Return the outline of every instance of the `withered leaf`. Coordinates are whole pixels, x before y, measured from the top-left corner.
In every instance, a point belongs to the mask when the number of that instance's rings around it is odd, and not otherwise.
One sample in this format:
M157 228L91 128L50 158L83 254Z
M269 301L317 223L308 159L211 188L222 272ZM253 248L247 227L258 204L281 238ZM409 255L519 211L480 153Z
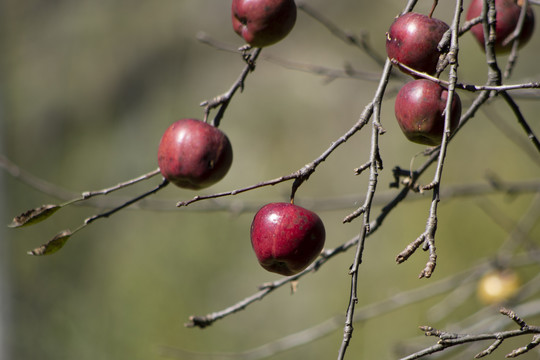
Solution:
M12 223L7 227L16 228L21 227L37 223L42 221L46 219L62 207L58 205L50 204L48 205L43 205L37 208L32 209L25 212L20 215L13 218Z
M69 229L63 231L59 233L52 239L46 243L37 248L33 250L28 252L29 255L39 256L44 255L49 255L54 253L61 249L70 237L71 237L72 233Z

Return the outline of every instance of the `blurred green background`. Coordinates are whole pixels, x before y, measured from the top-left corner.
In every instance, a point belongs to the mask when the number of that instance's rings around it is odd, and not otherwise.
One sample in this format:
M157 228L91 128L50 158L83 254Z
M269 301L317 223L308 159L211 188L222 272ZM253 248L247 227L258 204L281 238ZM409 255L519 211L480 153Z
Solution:
M238 212L202 212L204 203L177 210L175 202L192 198L196 193L168 186L138 210L126 210L83 229L59 253L38 259L25 254L62 230L77 227L85 218L103 209L73 206L62 210L45 222L20 230L1 228L0 257L0 359L164 359L164 347L196 353L232 353L245 351L344 314L348 303L352 251L334 258L317 272L302 278L294 296L288 287L281 288L260 302L203 330L183 327L190 315L202 315L225 308L257 291L259 284L279 279L258 266L249 242L249 228L254 209L268 202L286 200L291 186L287 183L219 200ZM77 192L105 188L155 169L157 145L165 128L178 118L204 116L199 102L223 93L231 86L244 66L239 54L218 50L196 40L200 31L234 48L244 44L230 26L230 1L175 1L1 0L0 5L0 152L27 171L64 189ZM238 188L293 172L318 156L353 125L372 97L377 82L342 78L328 82L324 77L286 68L262 58L247 80L245 91L234 98L220 126L232 140L235 161L226 179L201 193L206 194ZM359 307L382 300L397 293L429 284L463 271L494 255L510 234L503 223L514 225L528 210L535 196L529 193L515 196L495 195L442 200L437 236L438 266L432 280L416 279L428 256L420 251L404 264L396 266L395 255L424 231L431 195L413 195L418 201L403 203L386 220L384 226L369 238L360 272ZM494 121L518 133L525 148L532 148L505 104L495 100L474 118L452 142L444 169L443 186L485 182L486 173L493 172L507 182L540 179L538 154L532 155L509 139ZM327 248L332 248L359 234L360 221L344 225L340 221L363 202L368 175L354 176L352 170L369 160L370 130L367 126L324 162L296 194L298 203L343 197L342 208L328 212L313 205L327 226ZM348 355L350 359L394 359L436 342L434 338L420 341L419 325L429 324L443 329L484 307L464 285L465 302L439 320L429 316L431 307L446 299L440 295L356 325ZM299 12L297 25L287 39L261 53L299 63L341 69L347 64L358 70L379 74L380 67L362 52L341 42L304 12ZM342 28L355 34L366 31L375 50L384 55L384 33L406 1L312 1L307 2ZM395 123L391 96L383 102L382 121L387 133L379 139L385 168L379 176L379 192L389 194L393 166L409 167L412 158L424 148L406 141ZM22 211L59 200L34 189L2 172L0 176L0 214L5 224ZM334 332L316 341L276 355L272 359L335 359L343 335L340 323ZM462 82L483 83L487 76L482 54L469 36L462 37L459 73ZM540 38L537 33L521 54L511 82L539 81ZM518 102L537 135L540 131L538 98ZM151 188L160 180L153 179L109 196L111 200L133 196ZM501 359L506 352L529 341L527 337L506 342L491 358ZM435 15L449 23L453 12L453 2L443 1ZM524 282L539 274L537 264L518 269ZM170 350L166 356L185 359L208 358ZM540 228L536 222L528 236L538 244ZM416 10L427 14L433 2L421 1ZM470 105L471 94L460 93L465 106ZM534 290L525 300L538 299L538 289ZM428 171L421 181L428 183L434 171ZM540 317L527 318L528 322L540 325ZM488 308L486 316L496 316L496 308ZM538 352L521 357L536 360ZM415 166L423 162L421 155L413 161ZM392 82L389 89L396 89L400 82ZM492 209L495 219L484 209Z

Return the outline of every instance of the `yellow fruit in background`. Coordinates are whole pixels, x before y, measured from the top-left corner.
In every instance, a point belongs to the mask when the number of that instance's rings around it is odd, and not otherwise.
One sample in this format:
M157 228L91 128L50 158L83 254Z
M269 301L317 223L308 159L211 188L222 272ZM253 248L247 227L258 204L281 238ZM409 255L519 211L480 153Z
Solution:
M518 275L514 271L508 270L502 271L498 270L496 271L488 272L481 278L478 284L477 293L479 300L485 304L491 304L503 302L514 296L520 288L520 280Z

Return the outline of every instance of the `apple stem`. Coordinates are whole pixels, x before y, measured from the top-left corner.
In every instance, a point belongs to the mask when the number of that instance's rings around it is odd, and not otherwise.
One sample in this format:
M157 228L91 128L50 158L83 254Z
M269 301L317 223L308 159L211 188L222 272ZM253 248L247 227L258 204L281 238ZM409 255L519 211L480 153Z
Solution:
M438 4L438 0L434 0L431 10L428 16L430 18L432 18L433 13Z

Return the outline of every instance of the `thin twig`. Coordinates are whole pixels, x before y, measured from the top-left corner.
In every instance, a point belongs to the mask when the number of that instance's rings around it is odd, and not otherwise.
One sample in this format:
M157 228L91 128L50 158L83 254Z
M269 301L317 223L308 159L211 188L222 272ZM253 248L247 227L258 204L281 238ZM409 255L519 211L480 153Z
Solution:
M291 195L293 197L296 190L303 182L307 180L320 164L326 160L338 147L344 143L357 132L363 128L369 120L373 111L373 103L369 103L365 108L357 122L343 135L335 141L317 158L300 169L288 175L277 178L246 187L230 191L223 192L210 195L200 196L196 196L192 199L187 201L181 201L177 203L177 207L187 206L198 201L234 195L258 188L278 184L285 181L294 180L293 189Z
M308 15L319 22L328 29L329 32L344 42L357 47L363 51L378 64L383 68L385 65L385 58L381 56L372 48L367 39L367 35L364 33L360 38L349 32L343 30L325 16L303 1L297 2L297 7Z
M106 218L123 209L149 196L154 194L169 184L168 180L164 178L161 183L154 188L140 195L133 198L121 205L114 208L110 210L90 217L85 220L85 225L87 225L98 219L102 218Z
M370 157L369 161L370 167L369 183L363 206L362 205L363 220L356 251L353 263L350 268L351 281L350 296L346 316L343 339L338 355L338 359L344 359L353 331L354 312L358 299L357 291L358 287L358 273L359 267L362 262L365 241L368 233L370 232L370 216L373 200L377 186L378 170L382 168L382 164L379 147L379 137L383 131L380 122L380 111L382 101L390 75L392 66L389 60L387 60L381 78L377 91L372 102L374 109L373 113Z
M480 16L477 17L464 22L461 27L459 33L460 36L467 32L468 31L474 26L481 23L482 21L482 17Z
M441 189L441 198L446 199L461 197L482 196L496 193L519 194L540 192L540 180L504 181L498 178L495 184L493 181L447 186ZM73 199L80 197L78 193L50 183L43 179L36 176L0 155L0 168L4 170L15 179L42 193L53 197L65 202L73 202ZM330 211L346 209L350 208L352 201L359 194L347 194L338 196L308 198L304 196L296 201L299 205L322 211ZM260 201L239 201L229 202L209 201L197 207L190 207L185 211L200 212L229 212L235 214L255 211L260 208ZM114 196L110 195L97 201L89 198L82 202L73 203L73 205L90 207L111 208L129 200L130 198ZM161 211L176 211L170 200L158 199L146 199L133 208L138 210ZM373 201L373 206L384 206L396 196L394 191L379 192ZM408 201L416 201L423 200L423 196L407 197Z
M530 126L522 114L518 106L512 98L506 91L502 91L500 94L506 102L513 112L517 120L519 125L523 128L529 140L532 142L538 153L540 153L540 142Z
M540 89L540 82L532 82L516 84L502 85L480 85L468 84L456 82L455 88L461 89L472 92L485 91L487 90L497 92L516 90L523 89ZM437 83L442 86L448 88L449 86L449 82L426 73L420 72L406 65L401 63L395 59L391 59L392 63L398 67L403 69L417 77L427 79Z
M436 260L437 258L435 244L435 235L438 221L437 214L438 204L440 200L439 195L439 191L447 148L450 136L451 110L454 97L455 85L457 81L458 52L459 50L458 39L459 25L462 9L462 0L457 0L454 17L451 28L451 42L450 49L447 56L450 66L448 89L448 93L445 111L444 131L441 144L439 150L437 166L433 180L431 183L423 187L424 190L431 189L433 190L431 205L425 231L420 237L423 237L425 250L429 250L429 259L419 276L421 278L430 278L436 266Z
M263 285L260 291L252 295L223 310L219 311L203 316L192 316L186 326L189 327L205 327L211 325L216 321L244 309L251 304L260 300L273 291L291 282L299 279L309 273L315 271L322 266L328 261L337 255L345 252L358 243L360 236L356 236L343 244L333 249L325 250L317 260L300 273L291 277L284 278L274 282ZM370 232L366 236L372 235L382 224L384 220L397 205L406 198L409 188L405 188L392 198L381 211L377 219L373 220L370 224ZM428 160L421 169L420 173L424 171L433 160ZM468 116L473 116L474 111L470 111ZM538 185L534 185L533 188L538 189ZM506 190L512 192L511 187Z
M535 162L537 166L540 166L540 157L538 156L538 152L527 143L522 141L523 137L521 132L516 130L511 126L507 123L507 119L503 119L500 113L494 109L488 106L483 106L482 111L486 114L486 118L507 138L534 162Z
M452 333L435 329L430 326L421 326L420 329L424 332L426 336L432 336L440 338L437 344L400 359L401 360L412 360L421 358L427 355L433 354L454 346L475 342L490 340L495 340L487 349L477 354L474 358L480 358L488 355L496 349L504 340L515 337L530 334L540 334L540 326L529 326L512 311L502 308L500 312L516 322L520 326L520 330L512 330L493 333L487 333L474 335L468 334ZM527 347L516 349L505 357L513 357L522 354L539 345L538 337L537 335Z
M452 290L458 291L463 286L469 284L474 285L483 274L492 269L493 263L491 259L480 259L477 264L463 271L450 275L443 279L428 283L415 289L398 292L387 298L359 307L355 312L354 323L373 319L383 314L387 314L425 300L442 295ZM228 353L195 353L172 347L160 347L163 353L173 358L214 358L250 360L260 360L315 341L332 333L343 324L343 316L337 315L311 327L257 347L240 352ZM515 255L508 265L514 267L524 267L536 264L535 256L540 255L539 250ZM273 287L277 283L265 284L261 288Z
M281 279L270 283L266 283L261 286L261 290L254 294L221 311L214 312L205 316L190 316L189 321L184 325L187 327L196 327L203 328L213 324L216 321L244 309L249 305L256 301L260 300L273 291L285 285L297 280L305 275L318 269L325 263L332 258L337 255L345 252L358 243L358 237L354 237L345 243L333 249L323 251L318 259L301 272L293 276L281 278Z
M147 173L133 179L123 182L111 187L105 188L101 190L83 192L82 195L83 200L89 199L95 196L106 195L110 193L127 187L135 184L141 181L149 179L159 174L161 169L157 168L157 169L151 171Z
M522 0L521 9L519 17L513 32L502 42L502 47L512 42L512 49L507 62L504 73L504 78L509 78L516 63L518 58L518 52L520 45L520 36L523 30L527 13L529 7L528 0Z
M214 199L227 196L232 196L248 191L268 186L273 186L280 183L294 179L297 177L299 172L298 171L288 175L273 179L264 181L262 182L234 190L211 194L209 195L198 195L189 200L185 201L181 201L176 204L177 207L183 207L188 206L196 202L210 199Z
M55 235L52 239L33 250L28 252L28 254L37 256L53 254L54 253L61 249L72 236L96 220L102 218L106 218L123 209L137 202L150 195L154 194L169 184L169 180L163 179L162 183L153 189L142 194L108 211L101 213L95 215L86 219L79 227L72 231L68 229L62 231Z
M219 107L218 111L211 123L213 126L218 127L223 116L230 102L235 94L239 89L243 90L245 81L249 73L255 69L255 63L262 49L260 48L255 48L252 53L246 52L242 55L246 65L238 78L228 91L210 100L203 101L199 106L204 106L204 121L207 122L210 111L215 108Z
M333 80L340 78L347 79L356 79L368 81L379 81L381 75L377 72L371 72L359 70L352 67L351 65L347 64L342 68L330 68L325 66L298 62L283 58L267 53L261 53L258 58L259 61L262 60L278 65L284 68L313 74L325 77L325 83L329 83ZM210 46L218 50L242 54L241 51L235 46L218 41L202 31L197 34L197 39L202 43Z

